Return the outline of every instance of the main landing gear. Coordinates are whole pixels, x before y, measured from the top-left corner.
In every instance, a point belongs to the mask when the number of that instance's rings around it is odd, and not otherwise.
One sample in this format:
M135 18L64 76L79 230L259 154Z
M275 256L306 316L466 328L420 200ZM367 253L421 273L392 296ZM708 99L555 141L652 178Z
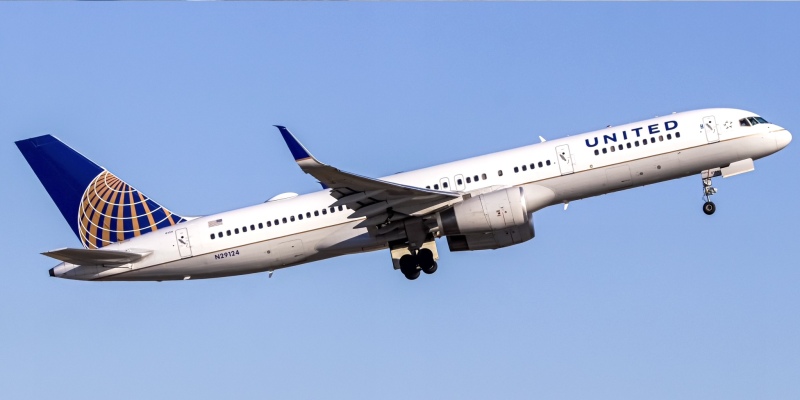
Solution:
M710 199L711 196L717 193L717 189L712 186L712 177L718 176L722 175L718 168L715 170L711 170L703 171L701 174L703 186L703 197L705 201L703 205L703 212L707 215L712 215L716 210L716 206Z
M420 275L420 271L429 274L436 272L438 266L434 259L433 252L429 249L423 248L417 251L416 255L411 254L407 254L401 257L399 261L401 271L406 278L410 280L416 280Z

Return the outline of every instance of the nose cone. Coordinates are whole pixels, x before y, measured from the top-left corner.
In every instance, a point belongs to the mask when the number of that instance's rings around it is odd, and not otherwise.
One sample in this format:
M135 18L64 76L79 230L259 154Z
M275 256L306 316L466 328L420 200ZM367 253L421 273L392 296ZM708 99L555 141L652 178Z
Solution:
M778 150L780 150L784 148L790 143L792 139L792 135L789 131L784 129L778 132L776 132L776 142Z

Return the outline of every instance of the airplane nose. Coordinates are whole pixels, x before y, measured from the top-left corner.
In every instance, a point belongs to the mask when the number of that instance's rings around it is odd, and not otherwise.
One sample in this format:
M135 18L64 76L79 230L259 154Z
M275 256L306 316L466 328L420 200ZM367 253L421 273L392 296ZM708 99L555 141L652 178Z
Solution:
M792 137L791 133L787 130L781 130L783 131L776 132L776 142L778 150L780 150L784 148L791 142L792 138Z

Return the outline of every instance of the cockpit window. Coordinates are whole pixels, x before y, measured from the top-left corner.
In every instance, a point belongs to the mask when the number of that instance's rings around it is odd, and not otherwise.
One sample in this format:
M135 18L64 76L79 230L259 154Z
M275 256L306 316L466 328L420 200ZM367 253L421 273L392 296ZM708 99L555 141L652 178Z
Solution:
M757 125L758 123L758 121L753 117L749 117L747 118L751 125Z
M739 120L740 126L746 127L750 126L750 124L747 119L748 118L743 118Z
M754 117L758 123L767 124L769 123L764 119L761 117Z

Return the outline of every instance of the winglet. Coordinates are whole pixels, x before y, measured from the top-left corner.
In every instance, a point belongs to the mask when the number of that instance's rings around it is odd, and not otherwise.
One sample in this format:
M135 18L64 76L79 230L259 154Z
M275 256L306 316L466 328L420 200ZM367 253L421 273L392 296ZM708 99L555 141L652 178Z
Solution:
M296 161L298 161L309 158L315 158L308 151L291 133L286 127L278 125L273 125L278 128L282 136L293 156Z

